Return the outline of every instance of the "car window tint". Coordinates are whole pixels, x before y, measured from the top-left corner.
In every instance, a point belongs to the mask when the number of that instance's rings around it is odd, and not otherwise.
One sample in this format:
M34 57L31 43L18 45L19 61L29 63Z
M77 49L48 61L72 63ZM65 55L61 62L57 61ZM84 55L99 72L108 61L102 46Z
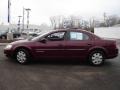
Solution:
M51 41L57 41L64 40L64 38L65 32L55 32L57 33L53 33L47 36L47 39Z
M89 38L89 36L83 33L79 32L70 32L70 40L88 40Z

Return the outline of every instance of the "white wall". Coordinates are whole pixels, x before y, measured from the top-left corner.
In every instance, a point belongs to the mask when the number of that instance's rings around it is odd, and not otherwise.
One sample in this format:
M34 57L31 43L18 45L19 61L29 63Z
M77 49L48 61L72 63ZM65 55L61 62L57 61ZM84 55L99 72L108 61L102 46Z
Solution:
M110 38L120 39L120 27L105 27L101 28L95 28L94 31L95 34L101 37Z

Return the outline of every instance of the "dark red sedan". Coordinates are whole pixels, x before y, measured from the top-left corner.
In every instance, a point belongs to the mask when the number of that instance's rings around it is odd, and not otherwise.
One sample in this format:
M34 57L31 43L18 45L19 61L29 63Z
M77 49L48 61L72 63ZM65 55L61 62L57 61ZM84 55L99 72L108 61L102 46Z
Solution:
M89 31L74 29L76 30L61 30L51 31L47 33L40 35L39 36L32 39L22 40L13 42L8 45L4 48L4 53L9 57L14 57L20 64L24 64L28 62L32 59L38 59L42 57L47 58L55 58L53 57L60 58L80 58L80 60L88 60L89 63L93 65L101 65L103 64L105 59L109 59L114 58L118 56L118 50L116 46L116 42L112 40L106 40L101 38L97 36L92 33L88 32Z

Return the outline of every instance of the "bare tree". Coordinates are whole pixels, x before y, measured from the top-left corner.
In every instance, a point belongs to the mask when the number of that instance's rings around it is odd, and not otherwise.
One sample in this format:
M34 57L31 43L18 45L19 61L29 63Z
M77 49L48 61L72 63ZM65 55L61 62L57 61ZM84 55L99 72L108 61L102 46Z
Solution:
M72 16L74 15L68 17L60 16L54 16L50 18L51 24L53 28L54 29L58 29L69 28L73 28L86 29L87 30L92 29L93 31L94 25L94 20L92 19L89 21L84 20L79 16Z
M109 16L109 26L112 26L118 24L119 20L119 17L115 15L111 15L113 16Z
M50 17L50 21L51 21L52 28L56 29L56 20L54 16L52 17Z
M107 27L115 25L119 23L120 17L119 17L116 15L107 15L105 12L104 15L104 25L102 22L101 25Z
M50 17L51 24L54 30L55 29L59 29L63 28L64 16L58 15L60 16L56 16Z

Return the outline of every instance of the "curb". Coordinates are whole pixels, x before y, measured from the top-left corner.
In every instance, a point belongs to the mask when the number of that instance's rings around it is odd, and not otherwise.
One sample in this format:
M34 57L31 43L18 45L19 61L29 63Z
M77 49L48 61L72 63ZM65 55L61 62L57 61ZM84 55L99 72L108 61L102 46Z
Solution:
M0 46L5 46L10 43L0 43Z

